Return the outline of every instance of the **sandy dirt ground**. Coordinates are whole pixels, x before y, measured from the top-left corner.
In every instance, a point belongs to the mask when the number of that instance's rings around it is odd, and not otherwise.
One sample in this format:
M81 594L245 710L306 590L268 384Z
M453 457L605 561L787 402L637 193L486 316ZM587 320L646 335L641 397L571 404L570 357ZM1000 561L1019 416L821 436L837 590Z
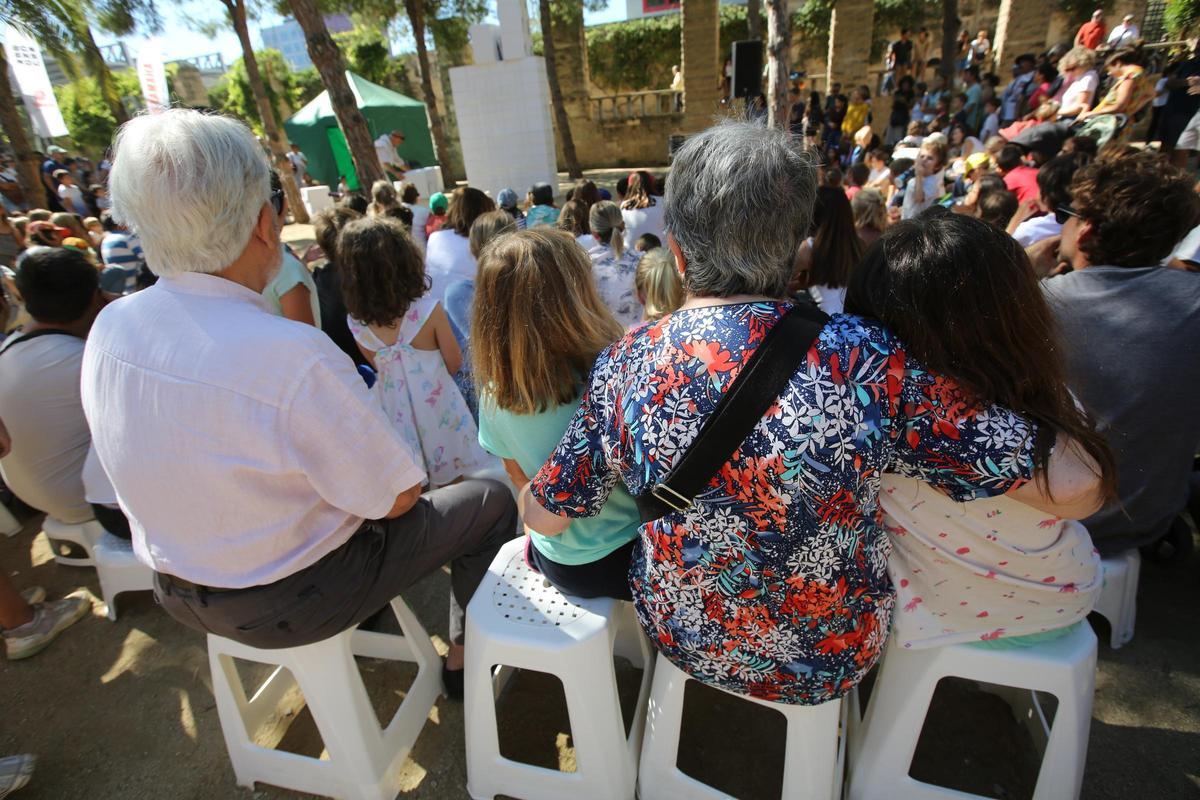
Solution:
M168 619L148 593L124 595L116 623L105 620L94 570L55 565L37 517L31 517L20 535L0 540L0 563L19 587L41 584L54 596L81 590L96 598L94 611L44 653L24 662L0 662L0 753L34 752L41 759L33 783L15 797L31 800L86 798L213 800L228 798L296 798L304 795L259 785L256 791L237 787L226 753L214 700L203 636ZM1171 568L1144 566L1135 641L1117 652L1106 645L1107 625L1096 622L1101 637L1099 673L1083 798L1168 800L1200 797L1200 627L1197 622L1200 555ZM938 694L913 766L914 775L995 798L1029 798L1038 765L1037 752L1004 703L966 683L951 682ZM779 796L784 721L779 714L697 685L689 691L680 768L738 797L752 799ZM507 755L554 769L575 768L570 725L558 680L540 673L519 673L498 701L503 750ZM462 704L442 699L435 708L404 770L405 798L467 798ZM448 579L440 572L427 578L406 597L440 648L446 635ZM359 665L381 717L396 708L412 675L408 668L363 660ZM292 751L319 756L323 746L310 714L302 709L262 735ZM629 707L639 673L624 664L617 672ZM249 681L263 674L261 667L244 670Z

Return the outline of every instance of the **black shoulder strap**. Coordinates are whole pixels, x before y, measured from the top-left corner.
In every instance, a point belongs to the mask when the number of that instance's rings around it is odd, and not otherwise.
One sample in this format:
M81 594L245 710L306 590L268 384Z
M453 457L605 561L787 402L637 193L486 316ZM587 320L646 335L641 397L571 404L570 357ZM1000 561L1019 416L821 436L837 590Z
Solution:
M63 329L44 328L29 333L25 333L5 341L0 348L0 356L18 344L46 335L65 335L80 338L75 334Z
M665 478L635 499L643 522L650 522L674 511L685 511L753 430L783 391L815 342L829 317L813 305L796 304L774 325L702 427L697 437Z

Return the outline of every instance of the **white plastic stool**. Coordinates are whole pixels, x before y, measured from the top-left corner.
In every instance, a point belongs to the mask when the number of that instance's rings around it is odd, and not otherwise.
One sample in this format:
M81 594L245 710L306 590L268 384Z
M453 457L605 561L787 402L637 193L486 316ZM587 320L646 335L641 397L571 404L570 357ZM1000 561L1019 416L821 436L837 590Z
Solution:
M759 704L783 714L787 721L782 798L786 800L833 800L841 797L843 767L845 752L845 737L840 735L848 706L841 699L814 706L806 706L769 702L742 695L730 693L742 700ZM730 796L678 770L677 761L683 714L685 686L691 678L660 653L657 660L638 778L638 795L641 800L692 800L696 798L724 799Z
M427 633L399 596L390 603L404 636L352 629L318 643L289 649L261 650L209 634L208 645L214 692L224 736L238 784L252 789L256 781L303 792L357 800L392 800L398 792L401 768L441 691L441 662ZM317 759L264 747L253 741L257 729L277 712L281 698L297 683L305 697L330 758ZM416 662L419 671L402 704L386 727L381 729L353 657L358 656ZM278 667L248 700L233 658L268 664ZM284 668L292 674L294 682L287 679Z
M642 733L653 670L653 652L633 614L631 603L610 600L569 598L547 584L544 578L525 564L523 536L506 544L499 552L468 607L466 617L465 721L469 796L478 800L504 794L528 800L607 800L634 797ZM500 753L495 703L501 681L492 674L494 667L521 668L554 674L563 684L575 747L577 772L567 773L505 759ZM613 654L627 658L643 672L633 723L626 738L613 664Z
M73 524L64 523L47 516L43 524L43 531L49 540L57 563L70 566L94 566L93 552L95 545L105 532L100 523L95 520ZM86 557L71 557L63 554L64 548L58 547L57 542L68 542L78 545L87 553Z
M117 617L115 599L117 595L129 591L153 591L153 570L136 559L133 552L132 543L105 532L93 549L93 558L98 575L102 595L106 605L108 618L114 622Z
M1094 691L1097 641L1089 625L1081 624L1063 638L1029 647L995 651L963 644L907 651L890 641L863 720L851 736L850 800L960 798L977 798L975 795L918 781L908 773L934 690L943 677L958 677L1009 688L1002 696L1012 704L1018 720L1031 729L1044 752L1033 800L1066 800L1079 797L1086 756ZM1059 700L1052 727L1048 725L1035 693L1050 693Z
M1103 584L1099 598L1093 610L1109 622L1111 632L1110 645L1113 649L1118 649L1133 639L1136 617L1136 601L1139 581L1141 560L1139 551L1135 548L1102 560Z

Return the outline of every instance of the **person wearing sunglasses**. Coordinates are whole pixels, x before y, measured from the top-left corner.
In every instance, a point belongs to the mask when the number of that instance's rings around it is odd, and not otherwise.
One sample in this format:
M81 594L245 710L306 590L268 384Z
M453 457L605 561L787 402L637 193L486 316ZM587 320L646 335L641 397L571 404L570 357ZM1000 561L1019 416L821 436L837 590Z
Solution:
M280 268L276 275L263 291L263 296L272 312L280 316L317 327L321 325L320 307L315 283L309 270L286 244L280 243L283 253ZM281 233L285 223L286 211L286 197L278 174L272 169L270 202L275 213L277 230Z
M1200 281L1191 273L1161 266L1174 247L1200 219L1200 200L1189 174L1163 163L1154 153L1145 152L1113 159L1101 159L1078 170L1071 183L1071 201L1058 203L1054 213L1062 228L1057 257L1070 265L1072 272L1042 282L1062 336L1050 346L1060 347L1067 363L1070 387L1080 402L1094 413L1116 456L1118 497L1084 522L1099 552L1106 557L1134 547L1150 546L1149 555L1188 549L1191 535L1176 519L1188 500L1188 484L1196 444L1200 439L1200 419L1194 412L1195 398L1200 389Z
M1022 204L1007 230L1022 246L1027 248L1036 243L1060 234L1066 214L1059 211L1060 207L1069 207L1071 199L1070 184L1077 170L1092 160L1090 155L1081 152L1059 155L1049 161L1038 170L1036 177L1038 196Z

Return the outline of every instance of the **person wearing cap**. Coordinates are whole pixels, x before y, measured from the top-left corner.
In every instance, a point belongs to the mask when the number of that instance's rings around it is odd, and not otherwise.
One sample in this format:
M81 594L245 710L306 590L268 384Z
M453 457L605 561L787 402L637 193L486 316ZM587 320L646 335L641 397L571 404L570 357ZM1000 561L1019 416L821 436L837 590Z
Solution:
M1107 41L1108 46L1114 49L1134 45L1140 36L1139 28L1134 22L1134 16L1131 12L1123 17L1122 22L1113 29L1109 35Z
M525 214L519 209L519 197L515 190L511 188L504 188L497 195L497 202L499 209L509 214L513 219L519 229L525 229L527 224Z
M430 197L429 208L429 215L424 226L424 232L426 240L434 233L441 230L445 224L449 204L449 200L443 192L437 192Z
M69 229L61 227L47 221L35 221L29 223L26 230L26 237L28 246L40 245L50 247L62 247L63 239L74 234ZM18 257L17 263L19 267L22 258Z
M1104 39L1106 30L1102 9L1096 9L1092 14L1090 20L1082 25L1077 32L1074 43L1078 47L1082 47L1092 50L1096 50Z
M406 162L397 152L397 148L403 144L405 140L404 134L398 130L393 130L379 136L374 142L374 146L381 165L390 180L403 180L405 173L409 168Z

